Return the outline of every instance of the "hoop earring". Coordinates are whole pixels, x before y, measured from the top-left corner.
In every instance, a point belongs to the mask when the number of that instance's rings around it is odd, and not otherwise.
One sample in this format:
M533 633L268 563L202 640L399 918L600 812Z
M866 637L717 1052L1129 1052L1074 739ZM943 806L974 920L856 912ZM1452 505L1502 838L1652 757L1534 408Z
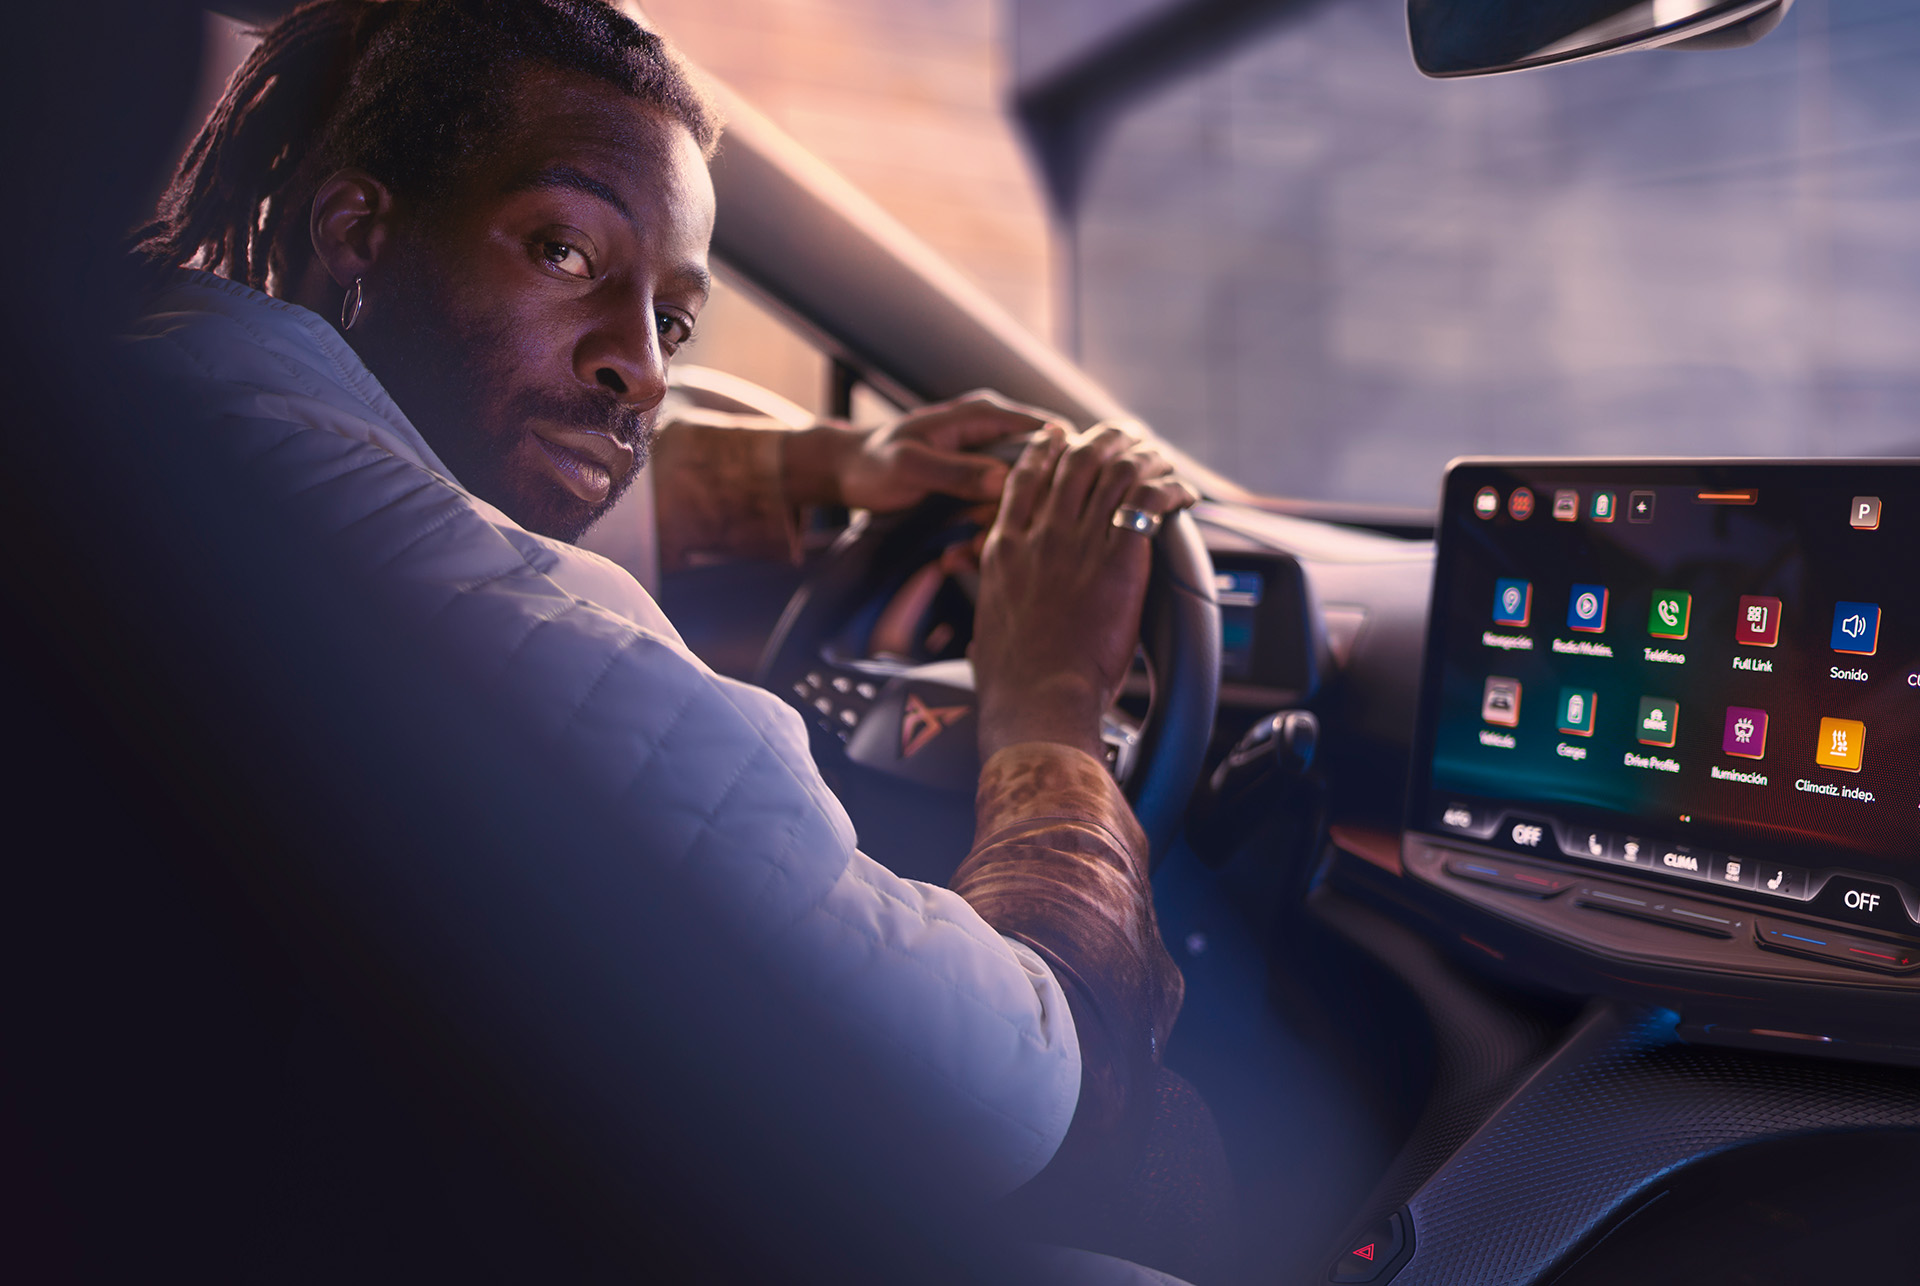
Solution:
M343 332L351 330L360 315L364 301L362 278L356 277L344 297L341 312L341 328Z

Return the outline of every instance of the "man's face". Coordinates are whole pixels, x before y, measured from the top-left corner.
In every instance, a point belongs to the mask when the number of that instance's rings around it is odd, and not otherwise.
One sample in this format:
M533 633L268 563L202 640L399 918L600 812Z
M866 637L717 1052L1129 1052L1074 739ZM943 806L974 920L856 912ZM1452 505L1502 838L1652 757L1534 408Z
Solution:
M682 125L591 77L536 67L521 76L512 96L509 129L451 196L399 220L368 284L367 328L354 343L404 411L462 484L531 531L574 540L612 505L644 464L673 351L686 340L709 291L706 257L714 210L713 190L698 145Z

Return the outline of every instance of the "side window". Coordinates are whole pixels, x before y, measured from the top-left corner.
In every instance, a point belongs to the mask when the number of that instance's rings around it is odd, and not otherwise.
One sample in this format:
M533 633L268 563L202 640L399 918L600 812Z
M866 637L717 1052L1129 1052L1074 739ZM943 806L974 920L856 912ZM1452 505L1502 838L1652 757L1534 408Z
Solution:
M898 416L901 406L820 347L811 336L761 301L722 266L717 272L713 291L696 327L695 339L676 356L676 362L707 368L762 386L817 416L837 416L867 428Z
M694 340L677 353L675 361L711 368L767 388L817 415L827 413L833 361L803 334L729 278L723 268L717 271L712 293L696 324Z
M865 381L856 379L851 386L845 417L858 427L874 427L893 419L904 409Z

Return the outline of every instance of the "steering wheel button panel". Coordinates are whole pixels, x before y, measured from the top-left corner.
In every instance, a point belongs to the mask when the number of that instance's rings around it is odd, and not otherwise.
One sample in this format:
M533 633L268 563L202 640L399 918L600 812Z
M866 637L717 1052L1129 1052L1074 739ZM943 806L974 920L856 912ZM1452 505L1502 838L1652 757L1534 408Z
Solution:
M1835 962L1854 968L1891 973L1907 973L1920 969L1920 952L1910 947L1831 932L1818 926L1762 919L1755 923L1760 945L1774 950Z

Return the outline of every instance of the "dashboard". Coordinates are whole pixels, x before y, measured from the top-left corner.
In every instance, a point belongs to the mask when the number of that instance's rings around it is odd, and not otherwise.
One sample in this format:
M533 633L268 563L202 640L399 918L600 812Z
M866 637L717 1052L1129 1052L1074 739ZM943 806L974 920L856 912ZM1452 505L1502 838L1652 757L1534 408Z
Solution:
M1920 1059L1920 599L1920 465L1911 462L1471 459L1450 467L1432 542L1220 505L1199 510L1221 577L1298 564L1307 623L1300 699L1326 730L1316 765L1328 842L1300 865L1307 910L1415 995L1435 1041L1435 1096L1319 1277L1327 1282L1616 1281L1600 1250L1644 1273L1692 1247L1743 1280L1779 1280L1780 1265L1733 1216L1750 1206L1814 1211L1801 1233L1834 1247L1850 1213L1911 1201L1905 1160L1850 1162L1832 1142L1838 1131L1912 1130L1911 1069ZM1733 1169L1670 1230L1646 1213L1679 1191L1671 1177L1718 1153ZM1785 1197L1766 1150L1794 1138L1832 1202ZM1650 1281L1718 1279L1715 1270L1675 1269ZM1293 968L1316 969L1324 941L1289 958ZM1251 618L1252 656L1269 622ZM1223 671L1223 720L1236 681Z

